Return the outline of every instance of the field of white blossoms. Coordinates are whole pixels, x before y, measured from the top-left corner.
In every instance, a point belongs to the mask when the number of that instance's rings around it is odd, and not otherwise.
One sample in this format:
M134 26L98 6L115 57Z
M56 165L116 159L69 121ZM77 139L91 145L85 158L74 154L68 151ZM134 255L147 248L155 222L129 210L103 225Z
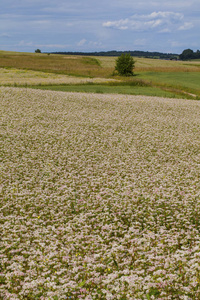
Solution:
M1 148L2 166L1 171L1 203L0 226L1 237L0 256L1 265L0 282L0 299L58 300L63 299L148 299L200 299L200 102L196 101L133 96L67 93L16 88L1 87L0 93L2 122L1 137L2 141Z

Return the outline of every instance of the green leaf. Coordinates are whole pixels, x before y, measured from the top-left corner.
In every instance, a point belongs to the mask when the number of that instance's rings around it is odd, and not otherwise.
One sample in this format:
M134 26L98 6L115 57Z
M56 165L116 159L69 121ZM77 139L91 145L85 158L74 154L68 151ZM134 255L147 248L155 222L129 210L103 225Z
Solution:
M80 287L83 287L85 285L86 281L85 279L84 281L83 281L77 285Z
M118 264L115 259L113 259L114 263L118 269Z

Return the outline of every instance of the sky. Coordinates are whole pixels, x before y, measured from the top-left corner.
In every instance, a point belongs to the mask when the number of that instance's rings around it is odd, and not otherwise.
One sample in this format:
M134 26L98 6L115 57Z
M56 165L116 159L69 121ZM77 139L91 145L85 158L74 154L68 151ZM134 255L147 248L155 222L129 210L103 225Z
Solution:
M200 0L107 0L38 0L0 0L0 50L27 52L33 52L39 48L42 52L75 51L85 52L118 50L129 51L127 50L154 51L168 53L175 53L180 54L185 49L189 48L195 51L200 48Z

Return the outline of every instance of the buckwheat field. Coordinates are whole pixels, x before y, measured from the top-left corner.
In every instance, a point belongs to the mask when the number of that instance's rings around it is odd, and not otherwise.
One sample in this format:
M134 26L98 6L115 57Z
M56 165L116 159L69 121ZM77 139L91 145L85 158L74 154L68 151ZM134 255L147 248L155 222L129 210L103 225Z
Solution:
M200 101L170 99L136 96L67 93L5 87L1 87L0 91L2 123L1 137L1 155L2 159L1 178L1 210L0 221L1 243L0 251L1 273L0 299L58 300L63 299L130 299L134 300L147 299L200 299Z

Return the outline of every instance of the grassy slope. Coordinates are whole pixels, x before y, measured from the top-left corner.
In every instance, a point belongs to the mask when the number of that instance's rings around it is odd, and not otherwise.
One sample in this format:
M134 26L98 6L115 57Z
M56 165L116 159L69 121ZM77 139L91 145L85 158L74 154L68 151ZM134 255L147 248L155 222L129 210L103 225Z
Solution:
M58 55L36 54L24 54L24 55L17 53L12 53L14 54L4 52L0 52L0 67L14 68L30 70L40 71L52 73L70 75L79 76L104 77L110 74L111 70L106 70L100 66L100 62L96 58L80 56L70 56Z
M80 87L76 86L66 87L65 90L71 90L99 92L125 93L136 94L169 96L173 97L178 95L182 97L185 94L191 93L200 97L200 89L199 85L200 79L200 61L183 62L179 61L171 61L150 59L140 58L136 58L135 69L135 76L131 78L121 78L117 76L113 76L113 71L115 67L115 57L92 57L77 56L55 55L28 53L20 53L0 51L0 68L12 68L39 71L50 73L68 75L87 77L115 78L124 81L124 88L115 86L114 87L102 86L95 87L88 86ZM137 81L146 83L146 86L134 87L127 85L127 81L130 83ZM50 88L48 84L45 88L54 89L52 82ZM58 89L64 90L63 86Z

